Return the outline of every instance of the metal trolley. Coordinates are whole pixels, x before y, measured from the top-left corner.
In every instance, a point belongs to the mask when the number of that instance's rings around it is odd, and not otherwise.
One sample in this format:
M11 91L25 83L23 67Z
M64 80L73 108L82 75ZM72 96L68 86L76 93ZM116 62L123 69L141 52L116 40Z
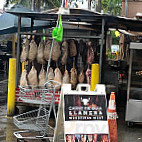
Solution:
M55 82L57 81L50 80L42 86L38 86L36 87L34 86L20 87L20 95L19 100L20 98L23 102L35 104L40 104L39 109L38 109L21 114L13 117L14 124L20 129L26 129L26 131L22 131L14 132L14 134L17 138L17 141L25 141L25 139L30 139L39 140L39 139L43 141L44 140L48 139L48 140L52 141L53 136L54 132L54 129L48 124L50 116L52 110L53 108L54 115L56 120L56 113L55 106L54 101L55 103L54 97L56 89L59 88L60 84L61 83ZM48 97L49 99L45 98Z

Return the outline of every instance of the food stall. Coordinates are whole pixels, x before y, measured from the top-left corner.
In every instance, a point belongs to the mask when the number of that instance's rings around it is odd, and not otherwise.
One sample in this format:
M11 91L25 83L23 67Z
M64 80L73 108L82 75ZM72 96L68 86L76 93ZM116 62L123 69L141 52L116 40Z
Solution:
M45 13L30 13L9 12L18 16L18 33L17 56L17 68L16 81L17 93L16 95L18 99L16 99L17 103L22 102L19 98L18 86L31 85L30 89L35 91L33 87L45 82L45 78L49 79L49 77L53 77L51 79L60 83L71 83L73 91L78 83L86 83L90 84L91 66L94 62L99 64L99 82L100 84L105 82L104 74L105 70L106 56L106 41L107 31L111 28L127 30L130 29L134 30L138 30L141 26L142 22L130 19L121 18L103 14L96 13L91 11L79 9L69 9L70 13L66 14L62 14L62 21L64 29L63 34L63 42L58 43L58 42L52 43L52 32L56 24L58 18L58 14L56 10L52 11L52 10ZM32 27L34 20L46 20L52 22L47 28L46 33L42 33L42 31L33 32ZM21 32L21 17L31 18L31 32ZM55 103L59 103L60 86L55 93ZM21 43L21 35L27 35L27 37ZM25 69L21 70L21 65L20 60L23 64L24 61L24 68ZM45 70L48 69L49 61L51 58L51 64L49 70ZM53 52L49 52L51 45L53 48ZM42 58L38 55L42 50ZM136 29L133 28L134 24L138 24L137 25ZM44 97L49 99L45 92ZM47 54L52 53L51 57ZM23 56L23 53L26 53L26 56ZM45 100L44 99L45 103L50 100ZM53 103L52 101L52 107L55 107ZM21 46L22 48L22 52L20 52ZM45 72L47 72L47 76L45 76ZM108 76L112 76L109 73ZM38 94L39 97L42 94ZM42 89L41 87L37 89ZM84 100L86 101L86 97Z
M59 43L60 50L61 54L59 58L58 56L58 61L54 61L53 57L52 60L51 66L55 71L55 68L59 67L61 73L63 74L65 73L65 69L67 69L69 76L71 76L70 72L72 68L76 68L71 71L75 73L76 79L78 75L83 74L84 78L83 82L90 83L87 80L85 73L89 68L88 75L91 69L91 64L95 63L99 63L99 83L105 83L108 77L104 76L105 72L106 56L106 40L107 32L110 28L126 30L139 31L142 23L142 21L132 20L134 19L129 19L121 17L115 17L110 15L97 13L92 11L81 9L69 9L70 13L66 14L62 14L63 32L63 38L65 42L66 40L69 46L68 47L69 57L67 61L67 65L62 64L61 60L63 56L63 44ZM19 83L19 79L21 74L20 59L21 51L20 53L21 47L21 35L27 35L39 37L40 40L45 35L46 39L52 39L52 31L53 27L55 27L58 15L57 10L58 12L58 9L50 10L49 10L45 13L35 13L27 12L29 13L19 12L8 12L10 13L18 16L18 33L17 56L17 66L16 83L16 87L18 87ZM38 32L34 33L32 29L34 21L35 20L46 20L52 22L48 25L47 29L48 27L47 33ZM31 32L21 32L21 17L24 17L31 18ZM82 50L90 54L93 48L93 52L94 59L90 60L92 62L87 61L87 55L82 54L81 51ZM70 49L70 45L72 41L76 48L76 53L75 55L71 55ZM30 71L31 67L31 63L28 63L28 72ZM39 75L41 67L42 66L38 64L40 68L36 68L38 72ZM84 44L85 42L85 48L80 44L82 39ZM91 41L91 46L87 46L87 42ZM80 69L82 66L83 63L83 72L81 73ZM78 81L80 80L75 80L75 85L80 82ZM34 39L38 47L40 41L38 42ZM137 26L134 27L135 23ZM89 51L88 49L91 49L90 52ZM46 63L47 65L47 60Z
M103 16L94 15L94 13L90 11L84 10L75 9L71 9L69 15L62 15L63 26L64 30L64 36L63 34L64 42L62 43L57 43L58 51L53 51L54 53L58 52L59 55L52 56L52 60L51 65L52 69L49 71L57 70L53 73L58 72L60 72L60 77L61 76L63 76L61 74L68 75L70 71L72 72L70 76L76 76L76 77L72 79L72 85L75 87L78 82L82 83L85 82L90 82L90 80L85 77L87 73L86 71L90 72L91 70L91 64L94 63L98 63L100 64L100 68L99 72L102 72L102 64L103 48L105 28L105 22L104 18L101 17ZM13 14L18 15L19 19L18 33L17 60L17 67L16 86L17 88L19 84L19 80L21 72L20 64L20 60L22 53L21 53L19 48L21 45L21 35L28 35L37 37L37 35L40 40L43 36L47 37L45 41L43 41L47 46L43 49L47 48L47 54L46 51L43 53L47 55L46 58L44 55L44 62L43 68L46 67L48 59L46 59L48 53L48 43L51 45L49 42L52 36L51 34L52 28L56 26L55 25L57 18L58 15L55 13L50 14L44 13L23 13L9 12ZM32 32L32 25L33 21L38 19L41 20L46 20L51 21L52 24L47 27L48 28L47 33L37 32ZM31 26L31 32L21 32L20 29L20 23L21 17L29 17L32 19ZM40 74L41 66L37 61L31 59L33 64L37 64L36 68L38 76ZM97 27L93 28L93 25L94 21L98 21ZM28 73L30 70L32 65L29 61L28 65ZM40 45L39 42L35 41L37 46ZM77 79L79 74L81 76L79 80ZM100 74L99 81L100 79L100 83L102 78ZM91 53L92 58L88 58ZM91 14L90 18L87 14ZM66 57L65 53L66 54L70 55ZM96 55L94 59L94 54ZM17 91L18 93L18 87L17 89L16 93ZM85 16L83 13L85 13L86 12ZM95 17L95 19L92 18ZM79 14L76 13L81 13ZM89 55L86 54L88 53Z

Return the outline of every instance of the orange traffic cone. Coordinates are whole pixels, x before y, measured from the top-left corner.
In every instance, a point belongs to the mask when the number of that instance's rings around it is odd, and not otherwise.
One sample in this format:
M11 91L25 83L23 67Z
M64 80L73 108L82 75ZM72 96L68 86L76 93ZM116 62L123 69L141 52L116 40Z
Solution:
M68 8L67 0L66 1L65 8Z
M108 118L109 132L110 142L117 142L117 120L116 122L117 115L116 110L115 97L115 93L113 92L111 92L109 103L108 109L107 112Z

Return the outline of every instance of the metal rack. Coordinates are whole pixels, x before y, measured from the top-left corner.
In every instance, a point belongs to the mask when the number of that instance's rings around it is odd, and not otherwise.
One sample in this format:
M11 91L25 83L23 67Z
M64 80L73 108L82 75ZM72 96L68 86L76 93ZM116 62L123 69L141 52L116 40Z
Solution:
M142 122L142 116L141 112L142 104L142 80L141 82L142 78L141 72L140 74L137 73L142 71L142 43L130 43L130 61L129 70L128 79L127 96L127 101L126 112L126 116L125 120L128 122L128 126L134 125L132 124L135 122Z

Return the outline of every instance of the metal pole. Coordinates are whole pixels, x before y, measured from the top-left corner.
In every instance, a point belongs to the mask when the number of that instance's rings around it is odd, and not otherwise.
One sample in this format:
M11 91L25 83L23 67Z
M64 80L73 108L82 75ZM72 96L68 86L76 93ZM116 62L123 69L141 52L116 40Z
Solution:
M125 0L125 17L127 17L127 0Z
M129 99L130 93L130 89L131 77L132 71L132 67L133 53L133 49L130 50L130 54L129 67L128 76L128 80L127 93L127 102Z
M13 36L12 45L12 57L15 58L15 44L16 36L14 32Z
M20 66L19 68L20 58L20 47L21 37L20 33L21 27L21 16L18 16L18 33L17 37L18 35L17 40L17 56L16 69L16 87L18 87L19 79L19 72Z
M33 18L31 18L31 33L33 30L34 21Z
M7 107L7 116L14 116L15 112L15 88L16 82L15 84L16 80L15 82L16 78L16 59L14 58L10 58L9 61L9 70L8 85L8 92Z
M31 3L31 10L34 11L34 0L32 0Z
M106 20L102 19L102 28L101 41L100 53L99 64L99 83L101 83L102 75L102 59L103 55L102 57L103 53L103 49L104 37L104 31L105 21Z
M91 0L88 0L88 9L91 10Z

